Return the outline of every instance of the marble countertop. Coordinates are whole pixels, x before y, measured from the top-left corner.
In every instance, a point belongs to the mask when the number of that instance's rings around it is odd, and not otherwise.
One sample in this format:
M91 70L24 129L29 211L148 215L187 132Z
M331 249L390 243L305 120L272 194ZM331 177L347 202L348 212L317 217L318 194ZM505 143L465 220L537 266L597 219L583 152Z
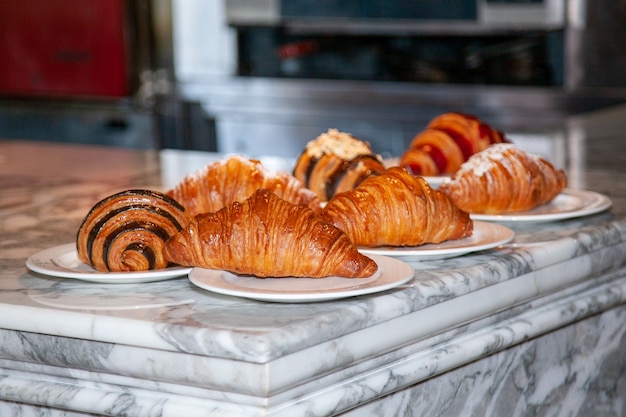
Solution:
M611 210L594 215L548 223L507 223L517 234L512 242L498 248L450 259L412 262L416 277L403 286L381 293L318 303L270 303L220 295L193 286L186 277L143 284L106 284L43 276L27 271L25 260L37 251L73 242L81 219L97 200L126 188L166 189L184 174L218 156L210 154L173 151L141 151L101 147L0 140L0 332L0 365L6 378L0 380L0 399L113 415L103 394L118 393L122 385L145 415L150 407L158 407L163 415L202 415L209 408L218 416L237 415L298 415L317 407L320 415L338 412L563 325L626 302L626 140L614 130L593 127L603 113L586 120L572 120L570 133L560 139L571 187L603 193L613 200ZM37 387L28 384L30 374L45 375L49 385L65 393L35 400ZM99 396L90 402L69 393L79 380L85 395ZM280 161L267 158L267 164L280 168Z

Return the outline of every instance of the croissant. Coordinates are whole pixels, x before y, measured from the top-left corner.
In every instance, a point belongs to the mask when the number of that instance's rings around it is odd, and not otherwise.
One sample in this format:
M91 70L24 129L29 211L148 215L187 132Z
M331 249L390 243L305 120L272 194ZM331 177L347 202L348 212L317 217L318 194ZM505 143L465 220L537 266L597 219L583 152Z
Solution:
M334 194L352 189L367 177L384 171L385 167L380 157L372 151L369 144L347 133L340 132L336 129L331 129L307 144L304 150L297 159L293 172L294 176L298 179L308 188L314 191L320 200L324 202L328 201Z
M484 150L490 145L496 143L508 142L503 133L493 128L476 117L472 115L451 112L442 114L433 119L422 132L415 136L408 148L401 157L399 165L406 168L410 172L415 175L433 176L455 172L470 156Z
M496 144L473 156L447 181L440 185L439 190L447 194L458 207L471 213L498 214L519 211L529 210L552 200L567 186L567 180L565 172L561 169L557 169L547 161L536 155L530 154L511 144Z
M190 220L182 206L177 202L163 193L157 191L136 189L124 191L107 197L95 204L83 220L78 230L76 239L78 256L81 261L90 265L96 270L106 272L118 272L141 271L165 268L168 264L163 255L163 249L168 238L182 229Z
M235 155L225 159L211 163L182 179L173 189L169 190L167 194L182 204L191 216L201 213L213 212L235 201L242 202L260 188L268 188L280 197L294 204L306 204L315 211L320 211L320 202L315 194L289 173L280 171L274 172L269 171L257 160L249 159L239 155Z
M280 198L267 189L259 189L243 203L235 202L215 212L197 215L189 225L166 242L165 256L171 262L183 265L230 271L235 273L265 277L301 277L320 278L330 276L353 278L369 277L377 271L378 266L373 260L362 254L341 230L322 220L320 216L304 205L294 205Z
M402 167L391 167L384 174L370 177L353 190L335 195L322 210L323 217L345 232L355 245L368 247L385 246L416 246L427 243L439 243L443 241L463 238L472 235L473 223L468 214L456 207L446 195L434 189L421 177L413 176Z

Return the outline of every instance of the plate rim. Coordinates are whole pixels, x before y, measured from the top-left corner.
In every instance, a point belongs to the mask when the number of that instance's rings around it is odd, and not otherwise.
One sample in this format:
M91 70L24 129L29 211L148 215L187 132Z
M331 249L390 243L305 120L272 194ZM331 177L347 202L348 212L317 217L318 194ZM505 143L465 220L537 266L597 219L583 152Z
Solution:
M410 247L406 249L398 248L386 247L386 249L378 248L359 248L359 251L367 255L381 255L393 257L411 258L428 260L429 259L442 259L460 256L470 253L494 248L511 242L515 237L515 232L508 227L496 223L474 220L474 231L478 225L481 228L496 229L505 236L504 237L485 243L469 246L445 248L431 248L425 245ZM455 241L458 242L464 239L460 239ZM449 242L456 242L451 239Z
M578 198L583 198L586 196L592 199L591 203L584 207L576 210L555 213L539 214L528 214L528 212L521 212L506 214L491 215L476 213L471 213L470 216L473 220L479 221L496 222L513 222L520 223L545 222L569 219L588 216L608 210L612 206L612 202L610 198L604 194L598 192L587 190L570 188L566 188L558 195L565 194Z
M437 188L447 180L451 178L451 174L442 174L444 175L431 176L427 176L421 175L421 177L425 179L431 187L436 188Z
M66 243L38 251L33 254L27 259L26 264L27 268L32 271L47 276L59 278L74 279L91 282L108 283L143 283L160 281L174 278L186 275L193 269L189 267L174 267L163 269L146 271L126 272L103 272L99 271L89 272L80 272L64 267L57 267L61 269L51 269L42 264L44 261L53 262L54 258L63 255L77 253L75 243Z
M400 260L385 256L376 255L370 256L378 265L386 268L394 264L398 267L405 269L401 277L383 285L371 287L350 289L348 290L328 291L313 293L283 294L270 291L266 292L252 292L240 291L217 286L208 286L203 283L199 283L197 274L210 274L210 278L219 280L225 282L221 275L224 273L232 274L231 272L220 270L215 270L196 267L188 274L188 278L191 283L201 289L218 294L260 301L286 303L304 303L329 301L376 293L381 292L398 287L412 280L415 276L415 269L410 265ZM382 271L378 278L368 283L374 282L382 278L385 271ZM296 282L302 278L279 278L293 280ZM344 278L351 280L359 280L359 278Z

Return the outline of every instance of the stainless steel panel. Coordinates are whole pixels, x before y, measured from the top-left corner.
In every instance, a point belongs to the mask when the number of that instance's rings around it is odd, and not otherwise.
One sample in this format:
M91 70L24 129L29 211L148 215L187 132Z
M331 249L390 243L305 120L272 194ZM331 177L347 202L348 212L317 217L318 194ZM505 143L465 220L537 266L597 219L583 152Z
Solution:
M583 88L626 88L626 0L568 0L568 29L565 48L566 61L565 65L566 75L566 88L571 91Z
M562 130L566 117L624 102L625 96L568 94L558 89L493 87L475 86L423 85L399 83L306 80L244 79L234 78L224 82L209 82L182 85L184 94L203 103L206 111L216 122L218 152L239 152L251 155L274 155L294 158L308 141L330 128L343 130L371 143L376 151L384 155L397 156L404 150L414 135L424 128L430 119L443 112L460 111L475 114L498 129L513 134L549 134Z

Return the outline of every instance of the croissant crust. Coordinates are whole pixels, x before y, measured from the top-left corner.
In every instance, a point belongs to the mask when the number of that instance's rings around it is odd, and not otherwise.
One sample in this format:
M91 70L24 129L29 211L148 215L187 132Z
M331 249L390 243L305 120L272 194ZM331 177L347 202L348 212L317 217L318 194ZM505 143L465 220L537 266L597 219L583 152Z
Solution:
M211 163L199 170L187 176L172 189L166 193L182 204L191 216L202 213L213 212L236 201L242 202L260 188L265 188L269 189L283 199L295 204L305 204L315 211L320 211L320 201L315 194L289 173L280 171L272 172L265 168L259 160L249 159L239 155L235 155L225 159Z
M472 235L473 223L468 214L456 207L446 195L432 188L423 178L411 175L404 168L392 167L382 174L370 177L353 190L335 195L322 210L322 216L344 231L356 245L372 247L381 246L416 246L427 243L439 243L446 240L458 239Z
M281 199L267 189L260 189L242 203L236 202L213 213L200 214L183 230L168 240L165 249L165 257L176 264L222 270L260 277L303 277L320 278L330 276L354 278L368 277L375 273L378 267L373 260L358 252L356 247L341 230L323 220L309 208L303 205L295 205Z
M471 213L498 214L529 210L546 203L555 198L567 185L566 173L561 169L557 169L546 160L536 155L530 154L511 144L495 144L484 151L471 157L452 177L449 181L443 183L439 189L449 195L453 202L462 209Z

